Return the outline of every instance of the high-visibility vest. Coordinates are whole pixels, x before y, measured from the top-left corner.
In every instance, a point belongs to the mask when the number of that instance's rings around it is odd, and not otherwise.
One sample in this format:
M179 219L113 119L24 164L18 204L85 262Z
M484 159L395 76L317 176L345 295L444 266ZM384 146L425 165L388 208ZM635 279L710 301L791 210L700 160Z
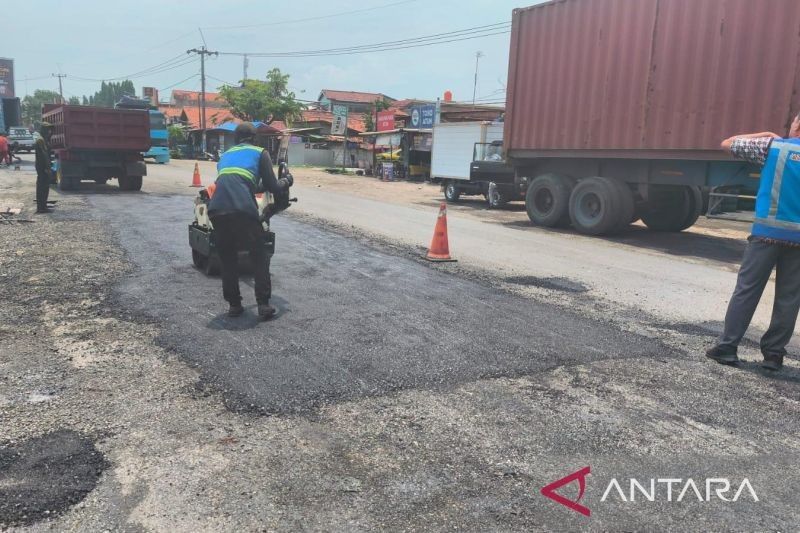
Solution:
M231 148L222 154L217 166L218 172L218 176L233 174L241 176L255 183L258 175L259 164L263 149L246 143L241 143Z
M753 236L793 244L800 244L800 139L775 139L771 144L767 159L761 175L761 180L756 202L755 221L752 232Z

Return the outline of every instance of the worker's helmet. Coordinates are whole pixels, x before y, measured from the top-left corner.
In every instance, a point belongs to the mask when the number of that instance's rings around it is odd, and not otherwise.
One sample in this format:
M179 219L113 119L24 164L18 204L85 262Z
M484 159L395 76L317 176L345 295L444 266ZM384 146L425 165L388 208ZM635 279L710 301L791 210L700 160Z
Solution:
M43 133L52 131L53 127L53 125L46 121L43 121L40 125L40 133Z
M235 137L237 144L246 140L253 140L257 134L255 126L249 122L244 122L236 126L235 133Z

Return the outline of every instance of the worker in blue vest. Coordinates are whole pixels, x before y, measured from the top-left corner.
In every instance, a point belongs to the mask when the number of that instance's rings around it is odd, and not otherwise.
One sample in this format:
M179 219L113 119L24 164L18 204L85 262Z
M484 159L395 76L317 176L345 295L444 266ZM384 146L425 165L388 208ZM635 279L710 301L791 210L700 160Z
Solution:
M726 314L724 330L716 345L706 352L706 356L724 364L738 364L737 348L750 323L774 268L776 272L774 306L770 326L761 339L760 346L764 360L761 366L770 370L778 370L782 367L787 346L793 334L800 308L800 114L791 123L788 138L783 138L771 132L735 136L722 142L722 148L737 157L763 166L756 204L755 220L739 273L737 284Z
M266 251L264 245L264 231L255 197L257 193L268 191L273 194L285 193L293 184L291 173L278 180L275 175L271 159L267 150L254 145L256 130L252 123L242 123L235 128L235 140L237 144L222 155L217 166L218 172L215 191L209 202L208 213L214 228L215 241L220 257L224 298L229 304L228 316L238 317L244 312L239 286L238 255L239 248L248 250L253 267L255 293L259 316L265 320L273 317L277 311L270 304L271 284Z

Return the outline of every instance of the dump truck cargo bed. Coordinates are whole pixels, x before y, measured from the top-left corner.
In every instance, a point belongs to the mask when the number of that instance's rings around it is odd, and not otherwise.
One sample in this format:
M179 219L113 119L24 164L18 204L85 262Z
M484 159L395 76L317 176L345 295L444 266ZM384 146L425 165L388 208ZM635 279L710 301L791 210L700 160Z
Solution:
M146 110L129 110L73 105L63 105L45 111L42 118L53 125L51 144L54 149L81 150L108 150L142 152L147 151L151 146L149 115Z

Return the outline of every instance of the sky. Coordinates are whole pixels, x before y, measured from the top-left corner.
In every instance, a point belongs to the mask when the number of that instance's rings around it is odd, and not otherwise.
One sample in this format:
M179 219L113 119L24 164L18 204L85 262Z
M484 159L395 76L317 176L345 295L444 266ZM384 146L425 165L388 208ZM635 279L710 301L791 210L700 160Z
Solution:
M16 92L20 97L39 89L58 90L58 79L51 74L63 73L64 97L93 94L99 88L100 80L125 77L164 64L160 70L131 78L139 93L144 85L158 88L162 100L169 97L170 88L200 90L199 59L186 55L186 49L202 47L204 38L209 50L223 52L286 52L340 48L420 37L510 21L513 8L534 4L542 0L394 0L355 1L343 0L246 1L242 0L176 2L141 0L134 2L111 2L107 0L35 0L14 3L13 25L6 20L0 27L0 56L15 59ZM504 101L509 47L509 33L468 40L400 50L312 57L249 58L248 78L264 78L268 70L275 67L290 75L290 87L300 99L316 100L321 89L379 92L395 98L435 99L452 90L455 101L472 101L476 54L480 50L477 97L487 103ZM243 75L243 57L219 54L206 60L207 90L212 92L224 83L237 84Z

